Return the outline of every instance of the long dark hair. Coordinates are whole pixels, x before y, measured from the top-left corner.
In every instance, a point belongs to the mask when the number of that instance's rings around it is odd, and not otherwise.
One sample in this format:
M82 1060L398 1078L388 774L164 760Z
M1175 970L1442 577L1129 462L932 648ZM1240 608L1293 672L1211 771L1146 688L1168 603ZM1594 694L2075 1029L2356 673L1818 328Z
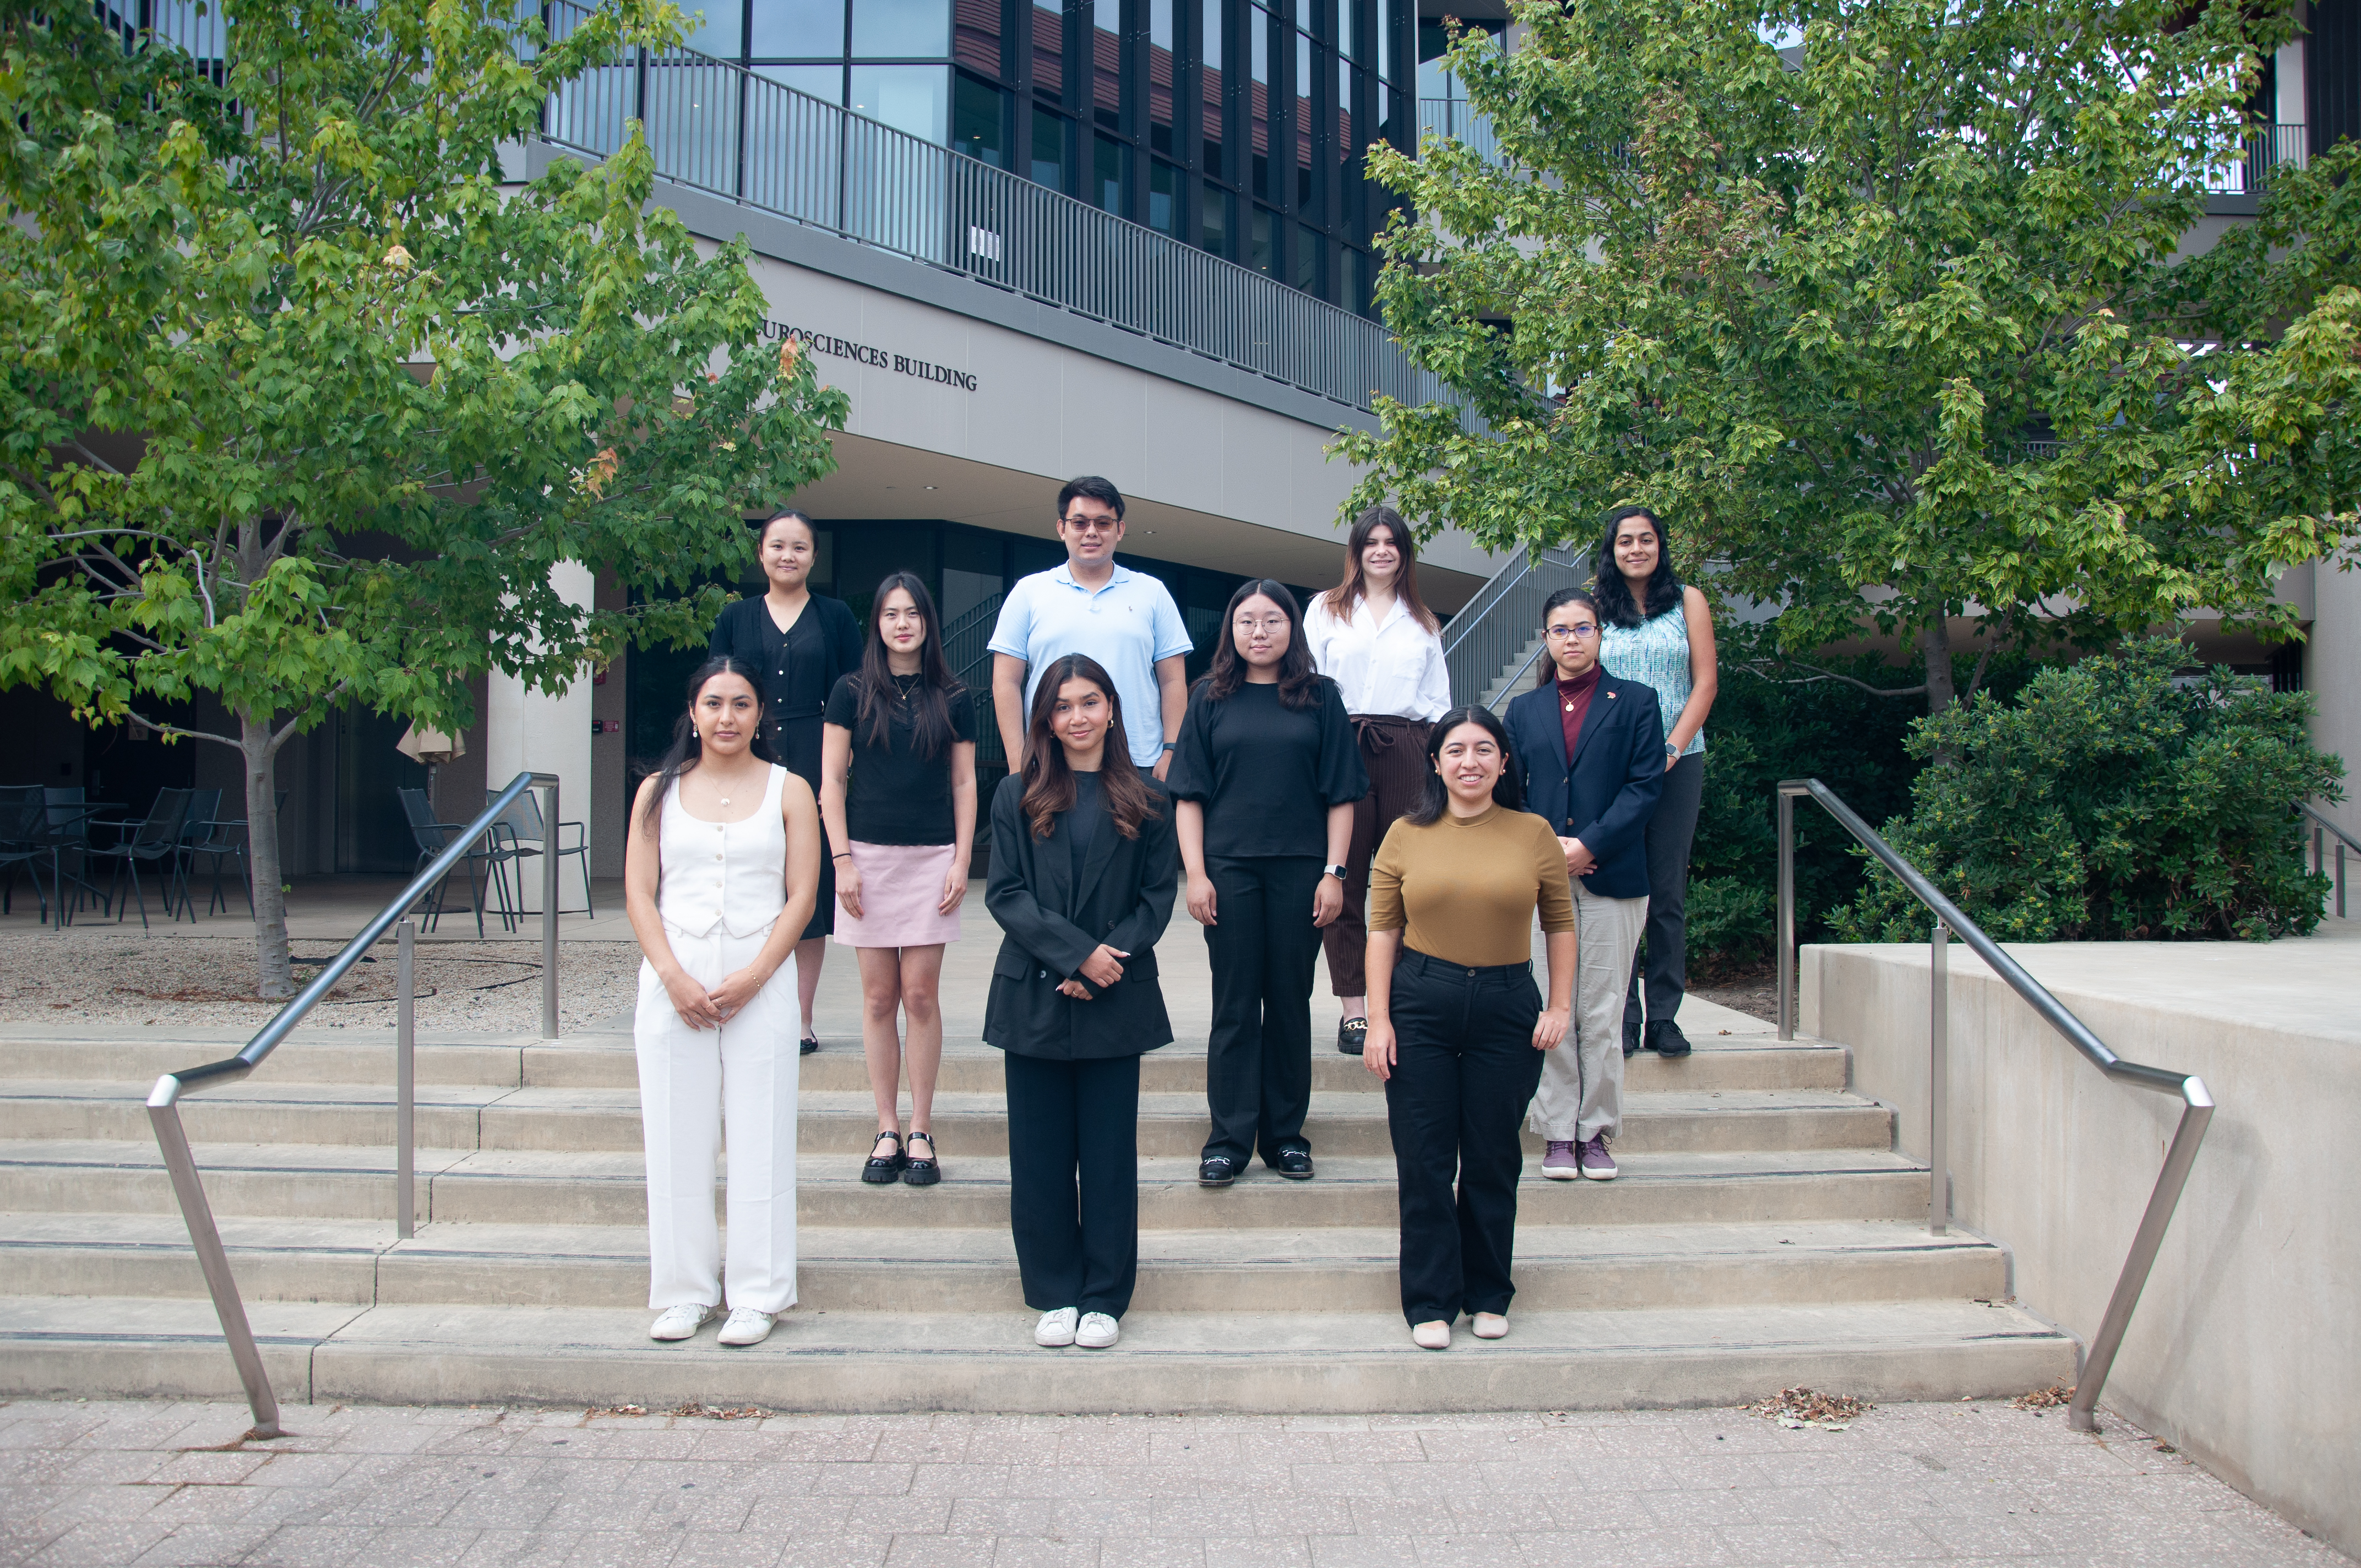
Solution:
M1160 816L1153 797L1131 757L1115 684L1102 665L1085 654L1067 654L1051 661L1039 676L1029 717L1021 806L1036 839L1048 839L1053 831L1055 817L1074 808L1077 790L1062 743L1051 729L1059 691L1066 682L1080 679L1097 685L1109 703L1110 718L1101 771L1101 796L1118 832L1126 839L1137 839L1141 822Z
M1279 663L1278 694L1283 707L1299 710L1320 702L1324 683L1313 665L1303 630L1301 609L1292 593L1277 580L1262 579L1246 582L1235 592L1224 613L1219 637L1208 674L1200 680L1211 700L1224 700L1235 695L1245 680L1248 665L1237 652L1232 623L1241 606L1253 596L1268 598L1285 613L1289 625L1289 644Z
M757 545L766 537L770 526L781 521L793 521L801 524L812 539L816 553L818 542L816 524L808 514L799 509L784 508L774 512L757 526Z
M1674 572L1669 534L1661 519L1648 506L1624 505L1610 511L1594 559L1595 594L1594 606L1603 623L1633 628L1677 606L1681 600L1683 586ZM1636 517L1645 518L1658 537L1658 562L1649 580L1644 607L1634 604L1631 590L1614 556L1613 546L1621 521Z
M659 822L662 802L684 773L694 771L701 760L701 743L694 721L694 707L706 684L719 675L735 674L745 680L752 691L755 703L753 753L765 761L774 761L760 736L765 702L763 688L754 672L731 656L722 655L710 658L694 670L686 684L683 711L676 721L671 744L659 763L657 789L650 795L642 814L643 825L653 829Z
M1494 713L1479 705L1452 707L1431 727L1425 748L1428 765L1421 798L1402 817L1415 827L1433 825L1448 808L1448 790L1439 773L1439 750L1453 729L1471 722L1485 729L1494 740L1502 757L1503 769L1492 790L1493 803L1510 810L1523 809L1522 788L1505 726Z
M1439 630L1439 620L1423 602L1415 581L1416 552L1412 534L1399 513L1389 507L1376 504L1359 513L1346 538L1346 565L1340 584L1322 596L1322 603L1338 620L1348 620L1356 605L1366 595L1366 581L1362 561L1371 533L1380 524L1388 528L1401 559L1395 584L1395 596L1430 633Z
M1587 604L1603 626L1606 619L1598 596L1588 589L1580 587L1569 587L1556 590L1545 601L1542 617L1543 628L1555 609L1570 603ZM1555 661L1547 650L1546 641L1532 689L1542 689L1553 684L1557 678Z
M966 687L954 677L942 652L939 619L930 594L919 577L906 571L895 571L880 581L871 605L867 635L856 684L860 700L855 727L866 726L868 746L887 746L894 710L906 700L892 673L880 626L887 596L897 588L908 593L921 618L925 634L919 649L920 678L908 697L914 754L929 761L946 754L957 737L950 704L966 698Z

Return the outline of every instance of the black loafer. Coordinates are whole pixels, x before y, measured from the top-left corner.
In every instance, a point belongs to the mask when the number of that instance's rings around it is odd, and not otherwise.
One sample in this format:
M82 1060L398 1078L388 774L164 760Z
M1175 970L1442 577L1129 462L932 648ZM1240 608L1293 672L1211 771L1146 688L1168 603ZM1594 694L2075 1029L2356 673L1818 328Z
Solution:
M1665 1020L1660 1024L1653 1022L1647 1027L1647 1047L1666 1058L1682 1058L1691 1054L1693 1047L1673 1021Z
M1198 1178L1201 1187L1222 1188L1232 1185L1242 1172L1243 1162L1225 1157L1215 1156L1205 1157L1201 1163Z
M819 1048L819 1043L815 1036L805 1036L800 1042L800 1054L807 1056L816 1053Z
M875 1141L893 1140L894 1153L889 1157L872 1155L865 1163L862 1174L862 1180L868 1184L890 1184L899 1181L909 1162L905 1152L905 1144L899 1134L880 1131L875 1136Z
M1627 1014L1622 1025L1622 1053L1626 1059L1638 1053L1642 1047L1642 1033L1641 1021Z
M1368 1028L1368 1021L1365 1017L1346 1019L1341 1021L1338 1033L1337 1048L1340 1054L1351 1057L1364 1056Z
M1307 1148L1287 1148L1281 1150L1276 1158L1268 1163L1277 1173L1290 1179L1303 1180L1312 1179L1314 1174L1313 1161Z

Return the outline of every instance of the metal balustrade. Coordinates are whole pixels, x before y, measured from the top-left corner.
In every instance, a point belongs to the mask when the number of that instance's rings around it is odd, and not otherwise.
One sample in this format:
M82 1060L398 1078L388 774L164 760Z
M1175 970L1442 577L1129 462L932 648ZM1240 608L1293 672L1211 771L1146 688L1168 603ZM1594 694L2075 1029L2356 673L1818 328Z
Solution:
M1447 98L1422 98L1418 100L1418 125L1422 138L1428 132L1463 143L1487 163L1505 165L1496 127L1488 117L1465 100Z
M1533 645L1541 631L1543 604L1558 589L1586 585L1589 564L1579 547L1567 545L1521 553L1509 558L1453 618L1444 633L1444 650L1455 706L1475 705L1507 674L1512 686L1537 656Z
M2274 125L2254 128L2246 134L2244 157L2204 171L2204 189L2209 192L2225 194L2259 194L2266 189L2274 171L2281 167L2303 168L2308 160L2308 126L2303 125Z

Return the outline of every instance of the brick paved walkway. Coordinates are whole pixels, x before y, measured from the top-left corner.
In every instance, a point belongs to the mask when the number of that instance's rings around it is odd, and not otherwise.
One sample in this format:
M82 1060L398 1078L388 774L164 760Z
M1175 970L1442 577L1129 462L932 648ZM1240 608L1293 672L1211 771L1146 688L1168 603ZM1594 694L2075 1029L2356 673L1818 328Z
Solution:
M2071 1433L2060 1410L2042 1418L1996 1403L1883 1407L1841 1431L1784 1429L1741 1410L1372 1418L781 1417L733 1420L531 1409L291 1408L287 1440L241 1446L246 1413L233 1405L27 1402L0 1405L0 1560L13 1564L628 1565L1100 1565L1343 1568L1365 1564L1587 1565L1814 1563L1850 1560L2097 1564L2345 1564L2347 1560L2115 1420L2097 1438Z

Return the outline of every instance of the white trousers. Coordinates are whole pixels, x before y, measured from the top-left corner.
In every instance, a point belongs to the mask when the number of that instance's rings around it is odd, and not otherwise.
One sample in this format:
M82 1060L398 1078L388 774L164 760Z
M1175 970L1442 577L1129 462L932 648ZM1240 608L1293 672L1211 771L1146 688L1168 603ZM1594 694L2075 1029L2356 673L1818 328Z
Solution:
M776 1313L796 1302L796 1123L800 1056L793 965L783 965L758 994L719 1029L692 1030L681 1021L653 967L643 962L636 1007L634 1035L643 1122L652 1274L650 1308L723 1303L724 1256L713 1203L716 1157L727 1120L727 1305ZM666 934L677 961L708 989L760 954L767 937L687 936L667 926Z
M1528 1121L1533 1133L1546 1140L1584 1141L1603 1133L1611 1138L1620 1135L1624 1069L1621 1038L1625 993L1648 912L1648 897L1614 898L1590 894L1576 877L1571 880L1576 906L1578 948L1571 1036L1559 1048L1544 1055L1543 1073Z

